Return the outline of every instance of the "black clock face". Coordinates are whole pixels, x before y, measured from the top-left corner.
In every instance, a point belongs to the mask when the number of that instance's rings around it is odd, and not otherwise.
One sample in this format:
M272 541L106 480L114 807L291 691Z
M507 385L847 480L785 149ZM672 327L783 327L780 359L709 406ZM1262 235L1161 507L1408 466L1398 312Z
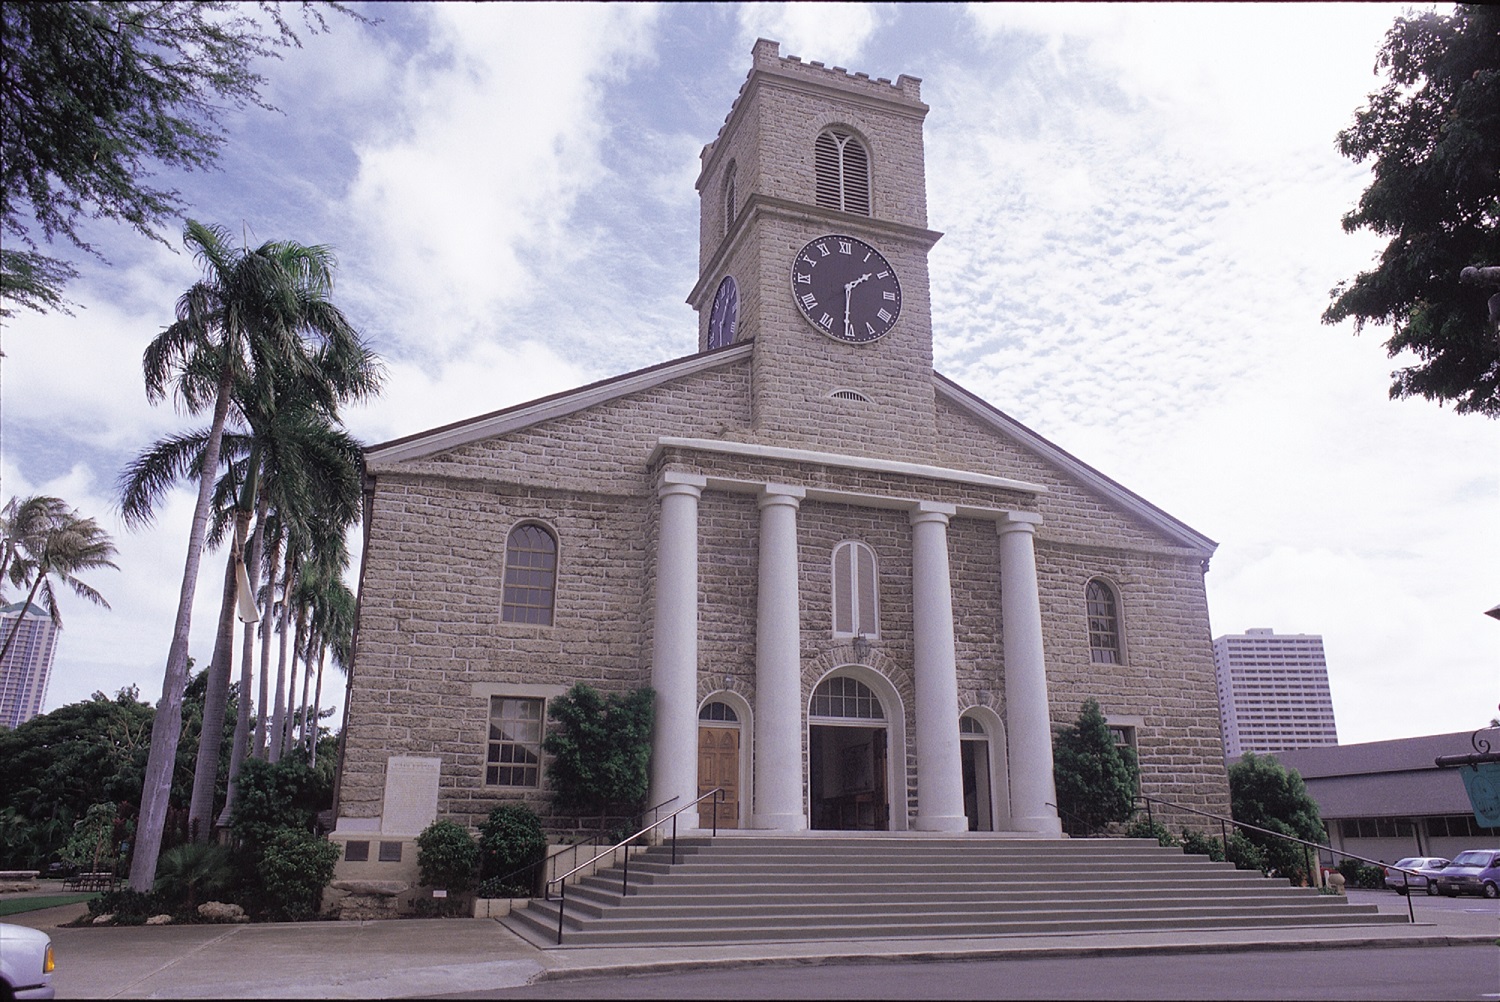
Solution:
M709 320L707 348L712 349L732 344L735 339L737 328L738 297L737 286L732 276L725 276L719 285L714 299Z
M901 307L901 288L895 272L883 256L867 243L848 236L831 235L812 240L798 254L791 265L791 288L799 309L811 324L820 331L842 341L857 343L871 342L887 334L898 320Z

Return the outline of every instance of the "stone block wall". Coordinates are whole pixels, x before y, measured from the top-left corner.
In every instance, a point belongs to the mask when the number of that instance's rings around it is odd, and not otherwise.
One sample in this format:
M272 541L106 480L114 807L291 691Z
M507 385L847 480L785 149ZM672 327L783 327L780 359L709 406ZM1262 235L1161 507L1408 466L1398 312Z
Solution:
M560 690L580 680L612 692L650 684L658 471L665 467L704 475L1043 513L1036 546L1054 724L1069 723L1091 695L1112 715L1137 717L1144 792L1216 812L1228 809L1200 552L1164 537L1136 516L967 415L941 408L940 458L980 472L1041 482L1049 491L1040 495L945 480L668 447L654 469L646 466L656 434L698 435L706 412L743 417L749 389L744 366L693 376L436 457L378 468L339 814L371 819L380 813L385 759L392 754L437 755L443 762L438 814L474 826L498 803L520 798L548 816L548 795L483 786L490 692L497 686L551 684ZM807 500L798 512L805 698L829 670L858 660L887 678L898 693L911 693L911 529L906 511ZM754 707L758 513L754 495L709 488L700 502L700 700L719 690L734 691ZM959 516L948 526L961 709L982 706L1005 716L998 535L990 520ZM506 535L520 520L538 520L557 532L560 558L555 626L541 627L499 622ZM831 632L832 548L847 538L866 542L878 556L881 632L864 658ZM1120 595L1125 664L1101 667L1090 662L1083 586L1095 575L1110 581ZM908 814L915 811L915 748L908 741ZM907 736L915 732L910 699L900 707Z

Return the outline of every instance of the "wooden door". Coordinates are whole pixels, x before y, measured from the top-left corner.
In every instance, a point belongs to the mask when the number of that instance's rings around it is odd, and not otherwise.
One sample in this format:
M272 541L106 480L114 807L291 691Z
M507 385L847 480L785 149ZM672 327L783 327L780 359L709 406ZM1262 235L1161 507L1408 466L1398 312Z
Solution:
M699 796L718 788L724 789L724 799L717 807L717 823L719 828L735 829L739 827L740 730L736 727L699 726ZM701 827L708 828L714 824L714 805L711 800L702 802L699 809Z

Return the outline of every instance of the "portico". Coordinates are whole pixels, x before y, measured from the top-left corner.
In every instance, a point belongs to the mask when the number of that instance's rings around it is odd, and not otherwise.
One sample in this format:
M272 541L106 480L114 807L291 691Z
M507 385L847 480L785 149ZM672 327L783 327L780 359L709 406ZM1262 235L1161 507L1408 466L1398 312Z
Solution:
M699 795L698 756L699 504L706 490L753 496L758 510L754 699L754 724L741 751L753 760L753 802L745 805L749 828L789 832L808 829L806 718L810 693L803 684L804 620L800 595L805 573L799 562L799 510L808 499L861 508L906 511L910 530L911 677L914 690L912 751L916 760L914 788L891 791L899 806L915 795L915 811L893 810L895 826L921 831L967 831L960 738L960 706L948 533L953 519L979 519L997 526L1002 614L996 626L1004 639L1004 665L982 666L1005 693L1011 802L1002 813L1017 831L1060 836L1053 795L1051 742L1039 594L1032 540L1041 518L1035 511L929 499L904 493L848 489L833 485L840 472L857 481L872 473L892 485L979 489L1033 501L1046 487L1007 478L919 464L748 443L662 437L650 461L658 472L658 563L652 682L658 697L651 802L687 804ZM747 468L763 462L791 472L802 468L816 485L694 472L694 458L727 457Z

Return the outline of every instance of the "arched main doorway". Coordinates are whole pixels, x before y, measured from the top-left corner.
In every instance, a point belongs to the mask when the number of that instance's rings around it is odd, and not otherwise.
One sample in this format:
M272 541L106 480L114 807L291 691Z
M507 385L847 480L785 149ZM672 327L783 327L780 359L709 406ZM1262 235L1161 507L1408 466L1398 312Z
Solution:
M850 675L834 675L821 682L814 691L809 706L809 823L814 830L887 830L890 826L889 765L891 743L884 705L871 687Z

